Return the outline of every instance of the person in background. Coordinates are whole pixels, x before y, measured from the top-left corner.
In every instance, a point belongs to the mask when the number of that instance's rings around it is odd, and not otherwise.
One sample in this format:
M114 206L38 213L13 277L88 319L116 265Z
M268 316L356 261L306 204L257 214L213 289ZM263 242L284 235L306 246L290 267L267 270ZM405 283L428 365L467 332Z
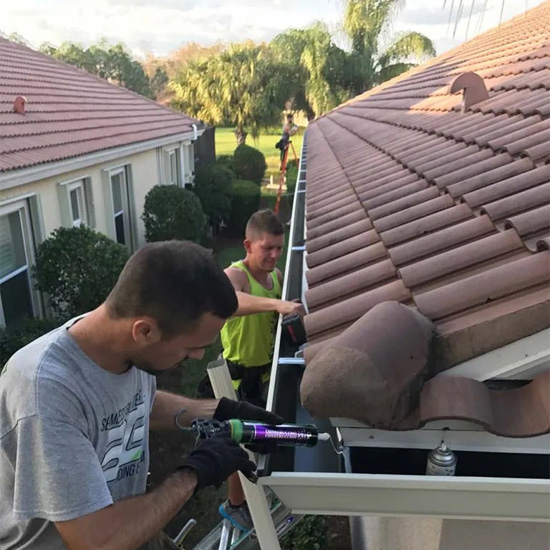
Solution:
M93 311L68 322L18 351L9 359L0 377L0 549L79 550L83 549L134 550L153 538L199 488L220 484L236 470L250 476L256 467L237 443L226 437L213 437L198 445L166 481L146 494L146 482L149 463L149 430L177 430L176 423L189 426L194 418L213 418L220 421L237 418L280 424L282 418L247 403L226 399L196 399L156 390L156 377L188 358L202 359L205 347L214 342L226 320L235 314L239 303L232 283L205 249L182 240L146 244L130 258L105 302Z
M273 353L276 325L279 314L306 314L301 303L281 300L282 274L275 266L283 251L284 241L284 227L271 209L254 213L247 223L244 244L246 255L244 259L231 265L225 271L237 294L238 306L236 313L226 322L221 332L223 356L227 364L239 399L265 408ZM220 508L220 514L241 530L246 531L252 528L252 521L238 475L228 478L228 499Z
M283 126L282 134L281 139L279 143L280 153L280 163L281 161L280 170L284 169L283 168L283 164L284 158L290 142L290 137L294 135L298 131L298 126L294 124L293 114L286 114L286 122Z

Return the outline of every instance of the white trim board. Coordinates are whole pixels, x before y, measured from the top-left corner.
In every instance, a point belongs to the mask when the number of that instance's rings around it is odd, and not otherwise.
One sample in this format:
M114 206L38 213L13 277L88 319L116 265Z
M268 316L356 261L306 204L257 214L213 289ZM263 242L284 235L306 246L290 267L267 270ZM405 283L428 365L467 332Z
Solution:
M31 167L26 169L16 170L0 174L0 191L26 184L43 179L74 171L135 154L165 146L171 143L192 139L194 131L182 133L120 147L113 148L56 162ZM204 129L198 131L198 137L204 133Z
M439 374L438 376L456 376L469 378L480 381L492 379L530 379L550 368L550 329L546 329L537 333L482 355L469 360Z
M548 480L471 477L349 474L299 473L275 472L270 476L260 478L259 483L270 487L287 507L295 513L340 515L417 516L441 518L503 520L546 522L550 521L550 484Z

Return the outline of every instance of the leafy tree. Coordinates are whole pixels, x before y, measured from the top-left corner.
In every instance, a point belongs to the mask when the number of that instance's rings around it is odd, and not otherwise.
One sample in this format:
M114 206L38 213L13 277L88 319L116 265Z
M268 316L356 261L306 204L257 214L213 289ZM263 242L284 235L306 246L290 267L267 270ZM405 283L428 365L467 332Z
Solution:
M262 45L258 46L250 43L230 45L219 54L199 61L192 61L169 86L174 93L173 106L213 125L229 123L235 126L235 133L238 144L245 143L248 131L255 138L259 136L260 130L278 123L285 100L288 96L286 87L287 79L281 76L286 68L277 63L269 49Z
M155 98L157 98L162 95L169 81L169 78L166 71L163 67L159 66L155 68L155 72L153 76L150 80L150 84L151 90Z
M229 169L216 163L200 166L196 172L193 191L199 198L205 213L208 217L211 225L217 227L222 220L227 220L231 210L232 186L234 175Z
M149 242L177 239L199 242L203 239L206 220L200 200L195 194L176 185L156 185L146 195L142 217L145 227L145 238Z
M69 318L93 309L102 303L116 282L119 274L128 258L128 252L125 247L114 242L102 234L82 225L74 228L58 228L39 246L33 271L37 289L47 294L50 304L55 316L61 319Z
M399 74L414 65L411 60L419 61L435 55L435 48L431 40L420 33L408 32L395 37L390 46L384 51L380 52L380 40L382 33L386 30L398 11L404 6L404 0L346 0L343 28L351 44L350 69L353 79L351 90L354 95L361 93L382 82Z
M85 70L90 73L125 87L137 93L148 97L152 97L151 83L142 66L138 61L134 60L125 45L121 43L110 45L104 41L85 49L82 45L71 42L64 42L58 47L46 43L41 45L40 51L60 60ZM160 73L158 78L163 79Z

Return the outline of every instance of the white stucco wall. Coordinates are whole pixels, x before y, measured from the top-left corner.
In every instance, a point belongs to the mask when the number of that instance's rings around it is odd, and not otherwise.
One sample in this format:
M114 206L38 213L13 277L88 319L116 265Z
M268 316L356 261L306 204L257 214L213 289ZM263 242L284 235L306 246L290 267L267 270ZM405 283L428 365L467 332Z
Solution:
M550 546L550 525L546 523L462 520L427 518L398 518L364 517L354 519L352 523L353 543L354 550L518 550L548 550Z
M60 184L89 177L95 221L94 229L114 238L111 205L106 196L107 187L104 183L107 172L118 167L129 166L130 180L133 192L133 202L130 206L132 212L137 233L135 241L138 246L144 243L144 228L141 219L145 197L148 191L154 186L160 183L164 183L164 170L162 156L158 157L157 148L151 150L123 157L113 161L98 164L84 169L67 172L57 176L48 178L0 191L0 207L19 198L24 198L38 195L42 220L41 237L45 238L55 229L63 225L62 205L60 201L58 189ZM185 174L189 168L184 165L181 173ZM184 146L192 148L191 144Z

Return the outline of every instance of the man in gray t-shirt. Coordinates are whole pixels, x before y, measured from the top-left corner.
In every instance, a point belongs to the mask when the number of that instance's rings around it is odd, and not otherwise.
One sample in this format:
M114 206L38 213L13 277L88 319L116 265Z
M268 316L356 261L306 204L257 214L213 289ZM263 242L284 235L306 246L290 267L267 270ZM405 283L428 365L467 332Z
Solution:
M148 429L176 429L175 418L187 425L196 417L223 420L234 417L274 422L280 421L274 414L229 400L196 400L156 390L155 377L187 357L201 358L205 347L216 339L222 325L237 309L237 300L229 280L204 249L190 243L174 241L145 245L128 261L107 301L91 313L71 321L18 351L7 363L0 377L0 550L30 549L53 550L80 548L112 548L118 550L135 550L160 530L198 488L220 483L238 469L248 474L255 468L239 445L225 438L209 439L193 451L178 471L150 493L144 492L149 464Z

